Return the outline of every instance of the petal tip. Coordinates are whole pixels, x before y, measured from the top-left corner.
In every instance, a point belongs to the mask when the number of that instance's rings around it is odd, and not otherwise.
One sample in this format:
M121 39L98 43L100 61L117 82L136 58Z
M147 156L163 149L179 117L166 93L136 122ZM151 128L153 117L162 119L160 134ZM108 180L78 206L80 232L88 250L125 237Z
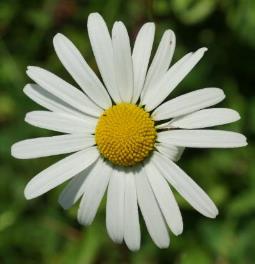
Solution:
M58 202L61 207L65 210L69 209L71 207L62 199L61 195L58 199Z
M28 66L27 67L27 71L33 70L39 68L38 66L34 66L30 65Z
M128 249L134 252L136 252L140 249L140 245L127 245Z
M15 146L16 148L16 143L12 145L11 148L11 156L15 158L17 158L16 153Z
M31 192L29 184L25 187L24 194L24 195L27 200L31 200L31 199L35 198L35 194L34 196L32 192Z
M59 33L55 34L55 36L53 38L53 42L54 46L61 38L62 40L64 36L62 35L64 34Z
M174 233L175 236L178 236L182 234L183 232L183 224L181 224L181 225L176 227L173 233Z
M156 244L160 249L164 249L168 248L170 244L170 240L165 243L159 244L158 243Z
M247 139L246 136L242 135L244 134L239 134L239 143L237 147L244 147L248 145Z
M102 16L97 12L92 12L94 13L90 13L88 17L88 22L92 19L102 19Z
M215 208L213 208L210 212L210 214L206 215L208 218L214 219L218 216L219 212L218 208L215 206Z

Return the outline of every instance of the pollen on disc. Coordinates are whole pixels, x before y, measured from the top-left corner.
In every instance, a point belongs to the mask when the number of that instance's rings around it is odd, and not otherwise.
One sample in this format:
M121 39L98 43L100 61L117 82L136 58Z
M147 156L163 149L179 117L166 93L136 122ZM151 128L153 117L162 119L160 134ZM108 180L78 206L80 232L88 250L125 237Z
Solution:
M125 166L132 166L144 160L150 153L153 150L156 138L156 131L154 123L149 114L141 108L133 104L127 103L121 103L116 105L115 105L105 111L99 119L96 129L95 136L97 147L102 155L116 165Z

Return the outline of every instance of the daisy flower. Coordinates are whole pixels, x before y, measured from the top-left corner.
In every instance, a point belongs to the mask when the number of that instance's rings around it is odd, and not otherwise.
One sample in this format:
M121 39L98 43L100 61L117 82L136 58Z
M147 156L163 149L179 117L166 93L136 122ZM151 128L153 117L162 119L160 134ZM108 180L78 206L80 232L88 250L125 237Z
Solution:
M85 226L92 223L105 192L107 192L106 211L106 225L108 233L113 241L120 243L124 240L130 250L138 250L140 246L140 238L139 207L151 238L159 248L167 248L170 242L168 228L176 235L182 233L183 223L180 211L170 186L177 190L191 206L206 217L215 218L218 213L216 206L204 191L181 169L175 163L180 157L185 147L198 148L233 148L247 146L246 139L242 134L220 130L202 129L237 121L240 117L236 111L224 108L208 108L222 101L225 96L220 88L203 88L166 101L168 96L200 60L207 49L203 48L187 54L170 67L176 43L173 31L167 29L164 33L151 63L149 64L153 44L155 29L154 23L147 23L143 25L137 35L132 52L127 31L122 22L114 22L111 36L103 19L98 13L91 13L88 18L88 33L93 51L103 82L96 75L70 40L60 33L53 38L54 47L59 59L82 90L78 89L47 70L37 67L28 67L27 74L36 84L27 84L24 89L25 95L48 110L28 112L24 121L34 126L63 133L62 135L24 140L13 145L11 151L13 156L20 159L29 159L62 154L73 153L39 173L25 187L25 198L30 199L40 196L66 181L71 180L60 194L59 202L64 209L68 209L81 198L78 213L78 221Z

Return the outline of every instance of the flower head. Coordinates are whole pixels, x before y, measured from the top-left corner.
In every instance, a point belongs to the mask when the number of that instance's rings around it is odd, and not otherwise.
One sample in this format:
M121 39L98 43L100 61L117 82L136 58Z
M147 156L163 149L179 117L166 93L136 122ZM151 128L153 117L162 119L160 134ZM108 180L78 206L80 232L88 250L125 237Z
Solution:
M220 88L204 88L166 101L167 97L201 59L207 49L203 48L187 54L169 68L175 48L175 34L170 30L165 31L150 65L149 64L156 26L152 23L143 24L136 38L132 52L127 31L122 22L114 22L111 37L103 19L98 13L92 13L88 19L88 33L92 47L103 82L94 73L72 42L61 34L57 34L53 41L55 50L61 62L82 90L80 90L50 72L38 67L28 67L27 74L37 84L27 84L24 89L25 94L47 110L29 112L24 120L31 125L63 133L62 135L24 140L12 145L12 155L17 158L26 159L62 154L73 153L36 175L25 187L25 197L30 200L43 194L64 182L71 179L59 197L59 202L63 208L68 209L81 198L78 214L78 220L81 224L88 225L93 221L102 198L107 189L106 221L107 231L114 242L121 243L123 240L132 251L140 248L140 229L138 207L139 207L150 235L157 246L163 248L168 247L170 241L167 226L176 235L182 234L183 226L181 214L169 184L175 188L196 210L207 217L214 218L218 213L216 206L204 191L182 170L173 162L179 159L185 147L200 148L228 148L246 146L246 138L238 133L219 130L203 129L236 121L240 118L236 111L224 108L208 108L222 101L225 96Z

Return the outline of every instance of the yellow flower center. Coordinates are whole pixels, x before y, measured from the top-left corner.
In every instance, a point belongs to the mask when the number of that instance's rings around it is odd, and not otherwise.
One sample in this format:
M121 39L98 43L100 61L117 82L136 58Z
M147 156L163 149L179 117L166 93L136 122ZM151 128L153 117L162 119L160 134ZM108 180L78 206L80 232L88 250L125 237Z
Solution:
M99 119L96 129L95 136L97 147L102 155L116 165L125 166L132 166L144 160L150 153L153 149L156 138L156 131L154 123L149 114L141 108L133 104L127 103L121 103L116 105L115 105L105 111Z

